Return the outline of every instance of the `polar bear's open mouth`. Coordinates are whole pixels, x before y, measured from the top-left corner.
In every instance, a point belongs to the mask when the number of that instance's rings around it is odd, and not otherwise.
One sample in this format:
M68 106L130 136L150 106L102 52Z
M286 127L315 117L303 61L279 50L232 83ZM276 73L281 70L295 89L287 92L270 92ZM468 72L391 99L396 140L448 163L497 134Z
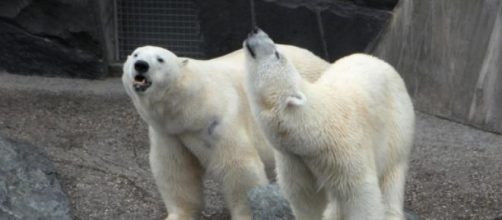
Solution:
M140 91L142 92L149 88L151 85L151 81L146 77L142 75L138 75L134 77L133 86L136 91Z

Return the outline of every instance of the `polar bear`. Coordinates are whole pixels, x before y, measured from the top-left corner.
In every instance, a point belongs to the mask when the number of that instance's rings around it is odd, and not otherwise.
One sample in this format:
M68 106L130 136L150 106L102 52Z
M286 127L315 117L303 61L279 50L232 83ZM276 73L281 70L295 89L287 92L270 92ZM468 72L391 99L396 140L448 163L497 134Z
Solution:
M256 30L244 41L243 46L246 50L246 63L248 75L249 92L258 109L256 114L273 146L277 149L276 158L279 185L290 203L296 219L302 220L331 219L357 220L368 219L404 219L403 210L403 196L408 160L414 132L414 112L412 103L402 79L390 65L372 56L361 54L355 54L340 59L333 64L313 83L303 79L291 62L274 44L272 40L261 30Z
M150 144L149 160L153 175L168 212L167 220L181 220L196 219L202 204L202 176L206 173L210 173L220 181L225 201L233 219L251 219L251 211L248 205L247 192L252 188L269 183L264 168L271 170L274 166L273 149L254 118L245 86L244 54L241 49L225 56L205 61L179 57L162 47L146 46L136 49L127 59L123 67L123 84L135 107L142 118L148 124ZM330 65L306 50L292 46L282 45L278 48L291 58L304 77L314 80Z

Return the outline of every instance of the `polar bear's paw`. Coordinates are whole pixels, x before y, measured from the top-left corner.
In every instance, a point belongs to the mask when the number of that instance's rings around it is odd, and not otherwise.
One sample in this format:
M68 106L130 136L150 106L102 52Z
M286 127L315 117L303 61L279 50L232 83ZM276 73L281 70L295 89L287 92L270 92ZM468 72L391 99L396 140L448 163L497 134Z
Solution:
M254 28L248 35L248 37L245 41L244 44L247 51L252 58L258 59L270 56L272 55L279 56L277 52L276 47L272 39L270 39L268 35L265 32L258 28Z

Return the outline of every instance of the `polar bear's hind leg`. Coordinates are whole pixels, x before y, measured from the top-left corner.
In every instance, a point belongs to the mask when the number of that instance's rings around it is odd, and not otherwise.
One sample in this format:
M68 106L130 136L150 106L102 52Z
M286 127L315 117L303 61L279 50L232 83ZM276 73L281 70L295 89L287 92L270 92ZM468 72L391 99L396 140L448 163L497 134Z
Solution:
M407 163L402 163L390 170L386 176L382 179L381 184L382 191L385 208L385 220L404 220L403 206L404 200L404 192L405 180L407 169Z

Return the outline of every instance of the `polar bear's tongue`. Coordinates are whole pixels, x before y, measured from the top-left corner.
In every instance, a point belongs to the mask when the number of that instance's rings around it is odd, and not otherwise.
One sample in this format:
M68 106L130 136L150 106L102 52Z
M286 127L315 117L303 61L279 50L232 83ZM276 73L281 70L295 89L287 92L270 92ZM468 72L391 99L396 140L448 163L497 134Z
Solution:
M140 77L139 75L134 78L135 83L140 84L146 84L147 82L145 77L141 76Z
M150 87L151 83L151 81L149 81L147 77L139 75L134 77L133 86L134 87L136 91L140 91L142 92L146 90L146 89Z

